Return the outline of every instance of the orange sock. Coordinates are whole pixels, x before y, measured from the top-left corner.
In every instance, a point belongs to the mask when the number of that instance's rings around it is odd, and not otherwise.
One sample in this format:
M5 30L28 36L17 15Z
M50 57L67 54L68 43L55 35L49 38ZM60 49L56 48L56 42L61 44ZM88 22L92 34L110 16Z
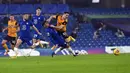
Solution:
M71 41L75 42L76 41L72 36L68 36L70 37L66 38L66 42L71 42Z
M71 36L68 37L74 42L76 41L75 38L74 38Z
M1 45L7 50L5 51L9 51L8 46L5 44Z

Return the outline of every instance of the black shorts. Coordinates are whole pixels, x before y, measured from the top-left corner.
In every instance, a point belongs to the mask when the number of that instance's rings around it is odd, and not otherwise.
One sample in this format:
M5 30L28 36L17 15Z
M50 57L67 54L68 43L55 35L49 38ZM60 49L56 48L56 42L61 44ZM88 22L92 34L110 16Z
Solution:
M67 32L59 32L58 30L58 34L64 38L64 39L68 38L68 35L63 34Z
M5 40L6 40L12 44L13 45L17 44L16 43L16 37L12 37L7 35L4 39Z

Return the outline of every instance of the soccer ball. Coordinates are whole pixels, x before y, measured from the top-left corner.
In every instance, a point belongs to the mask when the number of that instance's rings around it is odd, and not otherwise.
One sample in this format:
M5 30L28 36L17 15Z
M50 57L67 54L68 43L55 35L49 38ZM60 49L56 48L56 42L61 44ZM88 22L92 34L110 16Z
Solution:
M120 53L119 49L115 48L117 49L114 49L113 53L115 54L113 55L117 55L116 56L120 54Z

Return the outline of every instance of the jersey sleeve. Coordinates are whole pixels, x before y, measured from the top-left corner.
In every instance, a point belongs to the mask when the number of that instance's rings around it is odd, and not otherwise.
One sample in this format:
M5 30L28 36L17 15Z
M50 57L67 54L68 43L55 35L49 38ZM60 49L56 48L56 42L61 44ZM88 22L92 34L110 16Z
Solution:
M19 25L19 23L20 22L16 21L15 25Z
M22 23L22 21L17 22L19 23L18 25L19 27Z
M58 13L56 16L56 19L58 19L59 15Z
M30 21L30 26L33 26L34 25L32 21Z
M41 21L45 21L45 17L43 15L41 18Z
M31 21L34 22L34 16L32 16Z

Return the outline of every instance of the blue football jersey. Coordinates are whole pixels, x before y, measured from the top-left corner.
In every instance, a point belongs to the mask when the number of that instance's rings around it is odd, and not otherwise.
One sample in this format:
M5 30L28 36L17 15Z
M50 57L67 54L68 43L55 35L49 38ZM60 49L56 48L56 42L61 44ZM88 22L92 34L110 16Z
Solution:
M38 30L41 31L43 27L42 25L45 19L45 17L41 15L40 16L34 15L32 19L33 23Z
M65 47L63 48L67 47L67 45L63 37L59 35L55 29L50 27L46 28L45 31L46 31L50 41L51 42L55 45L57 44L59 47Z
M24 20L19 23L20 29L20 36L23 37L31 37L31 31L30 27L34 25L33 24L31 20Z

